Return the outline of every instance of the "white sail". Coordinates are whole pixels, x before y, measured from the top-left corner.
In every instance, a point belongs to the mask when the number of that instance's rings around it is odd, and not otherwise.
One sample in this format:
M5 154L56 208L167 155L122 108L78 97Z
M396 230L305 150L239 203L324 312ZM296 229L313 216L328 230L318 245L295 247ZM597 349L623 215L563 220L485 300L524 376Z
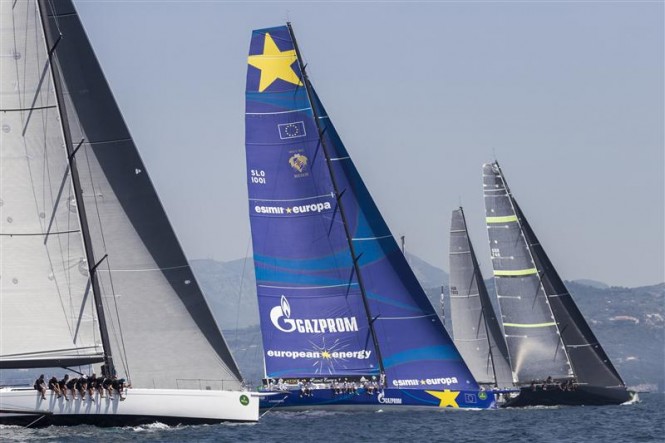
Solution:
M56 47L53 56L57 84L62 95L65 131L73 148L80 146L75 158L75 172L79 177L86 222L84 228L94 261L109 334L113 359L117 371L129 377L135 388L241 389L240 374L173 231L130 134L125 124L71 1L44 2L48 45Z
M0 293L2 297L0 313L0 367L23 367L68 365L100 360L103 352L91 293L77 206L74 194L49 64L48 54L38 10L34 2L3 2L0 7Z

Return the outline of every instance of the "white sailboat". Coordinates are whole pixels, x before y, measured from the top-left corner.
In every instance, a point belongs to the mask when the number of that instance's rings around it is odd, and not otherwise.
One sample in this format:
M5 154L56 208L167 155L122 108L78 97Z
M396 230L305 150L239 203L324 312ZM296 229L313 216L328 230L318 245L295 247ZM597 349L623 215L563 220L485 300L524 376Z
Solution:
M4 387L0 389L0 424L46 425L61 424L133 425L158 421L168 424L258 420L258 399L243 388L241 375L179 244L99 66L71 0L0 1L0 368L90 368L100 375L102 362L108 374L116 373L132 384L123 402L118 395L66 399L48 391L45 399L31 387Z

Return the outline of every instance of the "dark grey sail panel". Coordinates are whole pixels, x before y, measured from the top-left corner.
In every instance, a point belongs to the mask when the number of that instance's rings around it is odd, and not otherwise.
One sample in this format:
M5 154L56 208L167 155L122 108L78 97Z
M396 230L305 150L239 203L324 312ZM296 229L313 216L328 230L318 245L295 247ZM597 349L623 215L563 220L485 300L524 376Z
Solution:
M8 2L2 1L0 7L0 202L0 368L29 368L94 363L104 359L97 320L91 295L83 242L59 116L42 25L36 3L32 1Z
M512 197L497 163L483 165L483 172L486 219L497 294L512 367L519 383L527 383L550 376L556 379L572 378L573 372L546 294L540 280L540 275L521 229L519 220L512 203Z
M485 384L493 384L500 387L511 387L514 382L509 362L508 352L503 334L486 288L469 236L462 207L452 212L450 236L450 292L454 341L478 382Z
M134 143L124 122L71 1L60 0L41 3L48 13L48 45L55 48L53 61L63 86L64 106L69 133L73 144L81 143L76 158L95 261L99 263L97 270L117 369L128 371L134 387L187 388L235 389L240 387L240 372L222 336L165 213Z
M523 231L532 251L536 266L540 271L542 276L541 280L545 291L548 295L550 306L557 321L563 342L566 347L577 381L581 383L607 387L624 387L624 382L595 336L550 260L516 201L514 201L516 213L521 222Z

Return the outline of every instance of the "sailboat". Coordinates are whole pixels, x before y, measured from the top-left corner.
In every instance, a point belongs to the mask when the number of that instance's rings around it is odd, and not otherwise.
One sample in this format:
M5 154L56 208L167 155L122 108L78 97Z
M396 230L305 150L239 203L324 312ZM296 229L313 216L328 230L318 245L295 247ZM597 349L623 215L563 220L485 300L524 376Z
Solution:
M450 234L450 248L449 257L450 265L449 292L454 342L478 383L500 392L510 392L513 388L513 378L505 338L488 292L469 236L463 207L452 211Z
M261 407L322 408L358 408L382 409L387 407L488 408L494 405L493 396L480 389L410 268L362 180L307 75L291 25L253 31L249 51L246 94L246 150L250 216L266 375L265 388L275 393L262 399Z
M89 424L130 426L158 421L168 424L258 420L258 399L243 388L241 375L181 248L107 84L72 2L68 0L0 1L0 251L0 369L43 368L47 374L61 377L64 373L116 375L131 384L124 395L61 396L47 391L45 397L31 387L0 387L0 424L40 426Z
M627 390L622 379L585 320L516 201L509 188L498 162L483 165L483 175L486 218L496 290L514 378L521 392L504 406L557 405L592 405L619 404L636 400L636 394Z

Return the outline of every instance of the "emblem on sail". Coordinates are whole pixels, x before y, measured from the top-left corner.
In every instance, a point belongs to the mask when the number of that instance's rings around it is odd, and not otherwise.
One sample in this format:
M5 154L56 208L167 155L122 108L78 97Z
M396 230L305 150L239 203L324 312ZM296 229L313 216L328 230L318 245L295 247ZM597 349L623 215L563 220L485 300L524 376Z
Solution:
M289 164L298 174L295 175L296 178L306 176L307 174L305 171L308 163L308 159L304 154L296 153L289 158Z
M356 317L319 318L313 319L291 319L291 311L289 302L283 294L280 300L280 305L272 308L270 312L270 318L274 327L283 332L313 333L316 334L327 333L358 332L358 327Z

